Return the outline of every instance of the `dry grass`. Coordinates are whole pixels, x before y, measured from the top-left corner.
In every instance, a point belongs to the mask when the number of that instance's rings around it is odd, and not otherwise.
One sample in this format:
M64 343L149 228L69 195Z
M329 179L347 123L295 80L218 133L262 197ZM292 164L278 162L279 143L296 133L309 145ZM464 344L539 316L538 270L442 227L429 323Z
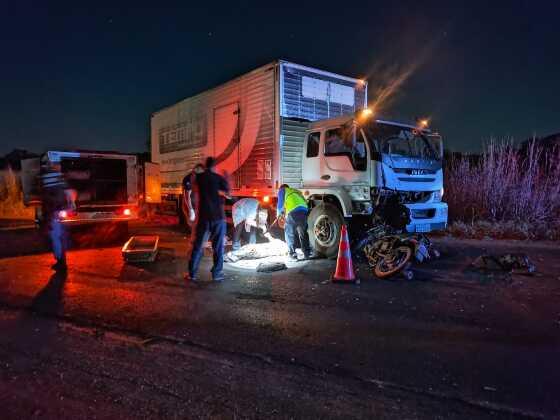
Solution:
M482 236L503 237L560 239L560 149L546 151L534 141L530 142L524 154L514 148L510 142L501 142L489 141L480 157L455 156L447 162L445 186L445 198L449 205L450 213L451 231L462 235L476 237Z
M10 169L0 171L0 219L34 219L34 209L30 207L25 207L23 203L23 196L19 179L16 173Z

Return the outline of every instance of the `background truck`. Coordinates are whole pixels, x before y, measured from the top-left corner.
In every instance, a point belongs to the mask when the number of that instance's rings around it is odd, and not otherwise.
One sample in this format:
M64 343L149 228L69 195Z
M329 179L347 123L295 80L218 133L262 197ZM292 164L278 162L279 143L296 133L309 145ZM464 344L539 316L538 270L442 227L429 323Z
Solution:
M104 222L119 223L123 226L130 221L139 218L139 203L143 200L150 202L158 202L160 184L158 166L148 163L139 166L137 156L133 154L125 154L113 152L81 151L49 151L37 158L22 160L22 185L25 204L37 206L37 222L42 223L40 208L40 179L41 165L47 163L60 165L60 170L71 188L77 191L76 210L67 212L63 222L72 225L97 224Z
M447 222L447 205L441 202L443 187L441 137L417 126L376 119L367 108L367 85L366 81L279 60L161 110L151 115L151 141L152 161L160 164L162 197L180 210L182 178L208 155L216 156L218 171L227 171L231 176L233 197L253 196L274 203L279 186L286 183L303 191L312 209L309 218L310 238L315 250L328 256L336 254L341 224L346 221L351 225L371 217L375 205L383 195L395 190L401 192L411 212L412 222L407 228L412 231L427 231L444 228Z

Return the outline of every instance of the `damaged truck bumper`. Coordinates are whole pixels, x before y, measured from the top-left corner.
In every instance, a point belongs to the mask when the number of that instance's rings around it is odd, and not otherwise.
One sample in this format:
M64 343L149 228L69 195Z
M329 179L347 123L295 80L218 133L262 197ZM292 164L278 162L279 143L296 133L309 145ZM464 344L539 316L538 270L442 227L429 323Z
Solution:
M405 204L410 210L410 215L411 223L407 225L407 232L428 232L446 229L448 217L448 205L444 202L438 202L436 203L425 203Z

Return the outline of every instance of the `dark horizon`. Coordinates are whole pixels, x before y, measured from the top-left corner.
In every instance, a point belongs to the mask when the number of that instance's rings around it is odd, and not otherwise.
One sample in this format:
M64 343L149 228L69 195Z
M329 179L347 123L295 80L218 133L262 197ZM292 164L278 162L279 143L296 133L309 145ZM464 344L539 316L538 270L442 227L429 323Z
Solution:
M369 78L369 104L384 98L379 105L382 116L408 121L424 115L432 119L434 128L442 132L449 150L478 151L486 138L513 138L518 142L535 135L543 137L560 131L559 79L555 73L560 66L558 47L560 28L556 21L559 5L536 9L531 2L517 1L500 4L459 6L436 2L393 5L385 3L341 8L326 4L288 8L267 8L216 3L212 9L177 7L154 9L135 2L127 6L80 6L66 1L49 7L29 2L6 6L7 19L0 28L6 61L0 69L2 87L0 155L17 148L40 152L48 148L77 148L141 152L147 148L149 114L278 58L350 76Z

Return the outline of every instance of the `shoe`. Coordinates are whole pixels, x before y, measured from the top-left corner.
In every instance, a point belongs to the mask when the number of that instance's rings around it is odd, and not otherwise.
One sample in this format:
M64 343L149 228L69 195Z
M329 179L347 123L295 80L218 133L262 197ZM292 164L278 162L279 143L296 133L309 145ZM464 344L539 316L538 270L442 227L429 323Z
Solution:
M58 261L50 267L56 271L66 271L67 269L67 265L65 262L61 261Z
M216 274L218 275L213 276L213 281L216 282L222 282L225 278L224 274L222 273Z
M318 258L316 254L315 253L311 253L308 255L304 256L304 261L314 260Z
M184 278L185 281L194 283L198 283L199 281L199 280L196 276L192 276L188 273L185 273Z
M299 261L297 255L297 254L293 253L295 254L289 254L288 257L288 261L295 262Z

